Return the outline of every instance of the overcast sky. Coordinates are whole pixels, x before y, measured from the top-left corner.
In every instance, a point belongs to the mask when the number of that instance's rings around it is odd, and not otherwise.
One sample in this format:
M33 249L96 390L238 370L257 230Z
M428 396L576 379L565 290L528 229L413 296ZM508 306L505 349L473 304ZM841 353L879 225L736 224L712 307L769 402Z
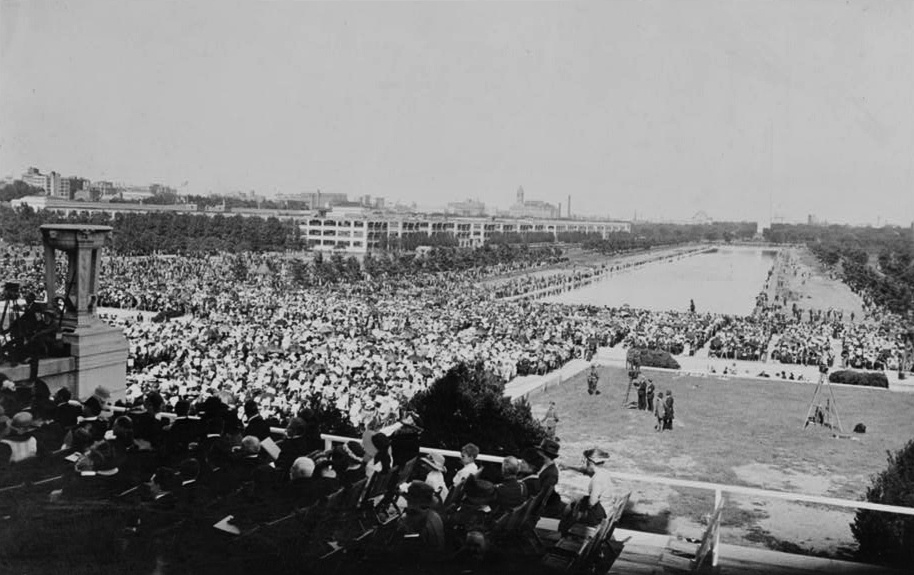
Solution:
M459 2L394 3L37 1L0 0L0 176L18 175L31 165L65 174L142 184L161 182L195 193L257 190L268 195L316 190L378 196L429 205L470 197L507 208L520 184L529 198L565 203L570 193L574 213L685 219L702 209L715 219L768 219L770 202L775 214L796 221L811 213L833 221L876 222L877 217L908 225L914 218L914 1L629 1L593 3Z

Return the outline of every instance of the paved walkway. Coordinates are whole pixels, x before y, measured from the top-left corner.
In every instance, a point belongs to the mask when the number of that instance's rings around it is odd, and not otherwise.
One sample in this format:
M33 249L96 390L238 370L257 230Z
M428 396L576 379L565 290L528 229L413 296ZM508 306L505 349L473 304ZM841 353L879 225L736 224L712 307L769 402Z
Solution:
M901 572L879 566L825 558L786 553L763 549L725 544L719 546L719 567L721 573L744 575L783 574L801 575L808 574L897 574ZM637 574L652 574L663 575L674 572L688 572L688 560L671 553L671 539L669 535L647 533L617 528L613 534L616 541L626 541L620 555L616 560L609 573L622 575ZM675 568L684 567L684 571Z
M544 375L531 375L518 377L506 384L503 395L513 400L547 388L561 383L588 369L590 363L583 359L574 359L559 369Z

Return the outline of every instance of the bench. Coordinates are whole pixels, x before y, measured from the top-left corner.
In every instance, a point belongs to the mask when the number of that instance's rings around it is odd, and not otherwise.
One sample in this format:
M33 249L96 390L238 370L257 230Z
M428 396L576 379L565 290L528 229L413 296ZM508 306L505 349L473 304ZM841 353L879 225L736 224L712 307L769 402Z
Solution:
M609 545L614 531L628 503L631 494L630 492L615 500L605 519L596 527L579 524L572 526L544 556L541 562L543 566L550 570L568 573L588 568L600 559L602 549ZM603 556L607 559L606 570L618 554L617 550L613 549L610 557Z

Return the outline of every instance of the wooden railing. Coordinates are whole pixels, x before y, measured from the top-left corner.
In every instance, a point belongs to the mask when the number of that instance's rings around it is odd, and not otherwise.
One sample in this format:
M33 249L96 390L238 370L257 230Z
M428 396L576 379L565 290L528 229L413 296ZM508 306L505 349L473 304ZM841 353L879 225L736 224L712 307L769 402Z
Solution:
M708 526L693 562L693 569L699 569L710 554L712 569L719 565L720 522L723 513L725 493L783 500L802 503L810 503L852 509L863 509L880 512L914 516L914 507L907 507L881 504L864 501L858 501L732 485L619 472L607 471L606 474L613 479L641 483L649 483L711 491L715 492L715 503ZM458 451L424 447L420 447L420 452L426 454L439 454L447 458L461 458ZM322 434L327 450L335 444L356 440L352 438L326 434ZM500 463L504 457L481 454L476 459L485 462Z

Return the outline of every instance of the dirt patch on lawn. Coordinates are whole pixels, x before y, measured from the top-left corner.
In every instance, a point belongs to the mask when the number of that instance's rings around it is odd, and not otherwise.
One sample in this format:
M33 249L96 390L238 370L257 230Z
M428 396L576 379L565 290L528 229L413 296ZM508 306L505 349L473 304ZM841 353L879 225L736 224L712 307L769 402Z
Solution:
M738 478L745 483L762 488L780 491L795 492L814 495L826 495L832 488L832 481L828 476L800 472L793 469L784 469L765 464L752 463L732 468Z

